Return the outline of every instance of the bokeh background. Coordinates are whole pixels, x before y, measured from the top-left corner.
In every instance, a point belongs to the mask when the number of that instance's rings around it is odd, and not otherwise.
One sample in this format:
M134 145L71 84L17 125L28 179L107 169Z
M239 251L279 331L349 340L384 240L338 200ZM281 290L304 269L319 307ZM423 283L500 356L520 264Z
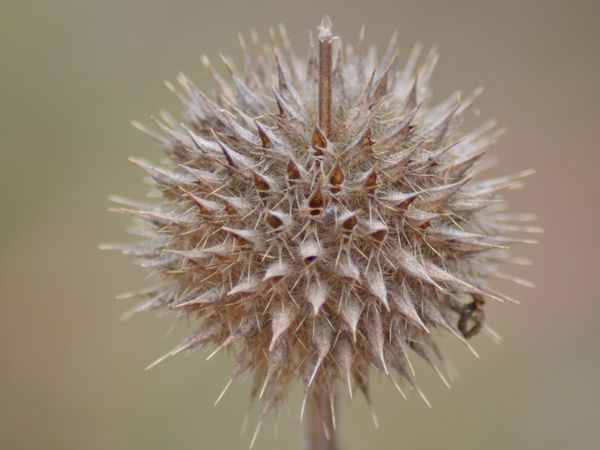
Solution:
M247 411L249 382L235 386L217 408L211 405L227 379L232 362L224 355L205 363L202 354L175 358L146 373L142 368L181 339L187 324L172 327L173 318L144 315L122 323L118 318L130 305L114 299L114 294L145 285L145 274L123 255L97 251L97 243L126 241L126 218L107 213L108 194L142 197L141 174L126 161L129 154L158 159L156 145L129 125L130 118L144 121L161 108L177 113L177 103L162 83L183 71L201 87L211 89L198 57L204 53L217 60L219 50L238 59L237 34L255 29L263 36L279 21L286 23L296 49L306 50L308 33L326 12L332 16L336 32L348 41L356 38L360 24L366 24L368 41L383 46L395 28L405 55L417 40L428 46L437 43L442 56L434 80L438 100L459 88L469 91L481 84L487 89L479 103L483 117L495 117L510 131L494 149L502 159L498 173L533 167L539 170L524 190L509 195L514 211L535 211L546 231L539 246L516 248L515 254L532 257L536 265L516 271L539 286L533 290L506 285L505 291L522 300L522 305L490 305L489 319L505 338L501 347L480 336L474 341L482 360L450 341L447 346L461 376L450 391L425 367L418 366L418 379L434 406L430 411L414 394L404 402L384 380L375 391L374 402L381 428L375 430L363 399L343 403L346 450L423 449L464 449L591 450L600 448L599 414L600 342L599 312L600 126L600 3L596 1L380 1L224 1L92 0L4 1L0 12L0 450L163 450L227 450L247 448L257 416L253 412L245 435L240 432ZM256 444L257 449L299 449L298 391L277 421L268 420Z

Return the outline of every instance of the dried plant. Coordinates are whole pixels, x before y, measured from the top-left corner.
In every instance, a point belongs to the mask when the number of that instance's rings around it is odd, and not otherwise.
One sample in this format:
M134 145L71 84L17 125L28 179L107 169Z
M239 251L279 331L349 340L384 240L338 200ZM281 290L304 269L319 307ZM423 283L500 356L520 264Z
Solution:
M512 176L482 181L473 179L491 165L485 154L501 133L491 122L468 134L458 128L480 90L460 101L456 95L437 105L431 105L430 82L438 54L432 50L418 68L418 46L402 65L397 57L395 37L378 62L374 48L364 50L362 32L357 46L342 45L333 35L327 18L319 28L317 52L312 41L306 62L296 56L282 27L270 46L261 44L254 34L251 49L240 39L244 57L244 71L236 71L233 62L223 56L231 83L222 78L205 57L204 62L214 79L215 92L212 98L199 91L186 76L179 76L179 87L169 86L185 106L183 124L163 113L153 130L137 125L161 145L167 156L166 165L158 167L140 160L131 160L150 176L158 202L149 204L117 199L126 206L117 210L135 216L143 241L118 247L156 275L157 285L126 296L145 298L132 312L164 308L196 319L199 327L165 357L213 343L214 353L230 347L237 357L230 383L248 370L254 374L253 399L262 399L262 415L278 406L295 380L300 379L313 413L312 444L314 448L334 448L334 399L336 382L346 383L351 396L356 387L369 400L369 369L373 367L390 379L401 393L406 385L423 395L414 382L409 353L415 353L430 364L446 383L442 355L431 332L444 329L469 346L466 340L481 330L494 334L484 322L485 300L511 300L489 288L488 280L500 277L526 283L498 271L498 264L521 261L508 255L507 244L530 241L505 236L512 232L535 232L539 229L512 223L530 220L530 215L506 213L501 191L520 187L528 171Z

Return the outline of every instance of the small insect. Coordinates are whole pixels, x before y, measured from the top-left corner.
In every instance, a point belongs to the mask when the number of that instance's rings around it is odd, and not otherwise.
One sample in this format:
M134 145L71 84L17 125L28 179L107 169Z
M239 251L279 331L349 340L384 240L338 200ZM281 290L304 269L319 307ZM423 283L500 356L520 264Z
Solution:
M474 294L473 297L473 301L462 306L459 319L457 326L463 336L468 339L479 333L483 327L485 319L485 313L483 308L485 304L485 300L480 295Z

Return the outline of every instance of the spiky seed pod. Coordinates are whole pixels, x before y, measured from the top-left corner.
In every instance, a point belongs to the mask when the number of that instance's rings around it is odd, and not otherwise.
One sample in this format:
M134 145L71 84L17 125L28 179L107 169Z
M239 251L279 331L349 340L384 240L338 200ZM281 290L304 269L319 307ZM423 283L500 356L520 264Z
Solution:
M531 217L504 213L502 190L517 188L530 172L478 182L474 179L490 165L485 153L500 135L489 122L471 133L462 133L458 127L480 90L460 102L456 96L432 106L430 82L437 55L433 50L418 69L419 47L401 64L393 40L378 62L374 48L364 52L362 40L357 46L335 44L328 21L319 28L318 51L312 41L306 61L297 57L281 27L281 45L264 46L255 38L251 49L241 40L244 57L243 72L238 72L230 60L223 57L231 82L226 82L204 58L215 84L214 97L206 96L181 74L178 87L170 86L185 107L183 124L163 113L154 130L139 126L160 144L169 158L165 166L155 166L141 160L132 161L150 176L160 203L127 202L119 211L135 216L143 241L120 247L156 276L157 285L129 296L145 299L133 312L156 309L171 310L198 320L196 331L165 356L212 344L215 351L231 347L236 355L232 380L251 370L254 374L253 399L263 399L263 413L279 405L290 383L299 378L307 390L329 399L338 380L358 389L369 399L369 367L374 367L398 385L394 376L415 387L408 355L414 351L442 374L441 354L431 332L445 329L463 342L484 328L484 301L505 299L488 288L489 279L504 276L495 267L510 260L506 245L525 241L504 236L507 231L536 232L537 228L511 224Z

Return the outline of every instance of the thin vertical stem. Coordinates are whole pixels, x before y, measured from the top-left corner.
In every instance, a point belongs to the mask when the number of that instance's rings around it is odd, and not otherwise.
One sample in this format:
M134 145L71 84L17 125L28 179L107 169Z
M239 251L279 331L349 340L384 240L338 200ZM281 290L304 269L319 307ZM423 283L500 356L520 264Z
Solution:
M326 136L329 136L331 125L332 95L332 43L333 37L331 29L331 21L327 15L322 21L319 27L319 82L318 117L319 127Z
M308 399L307 450L339 450L335 418L335 392L331 394L322 389L312 389ZM322 21L319 27L319 58L318 125L323 134L328 138L331 128L332 94L332 42L333 38L331 20L326 16Z
M335 392L332 398L321 390L315 389L309 395L307 433L307 450L339 450L339 445L337 433L337 427L334 409L335 405Z

